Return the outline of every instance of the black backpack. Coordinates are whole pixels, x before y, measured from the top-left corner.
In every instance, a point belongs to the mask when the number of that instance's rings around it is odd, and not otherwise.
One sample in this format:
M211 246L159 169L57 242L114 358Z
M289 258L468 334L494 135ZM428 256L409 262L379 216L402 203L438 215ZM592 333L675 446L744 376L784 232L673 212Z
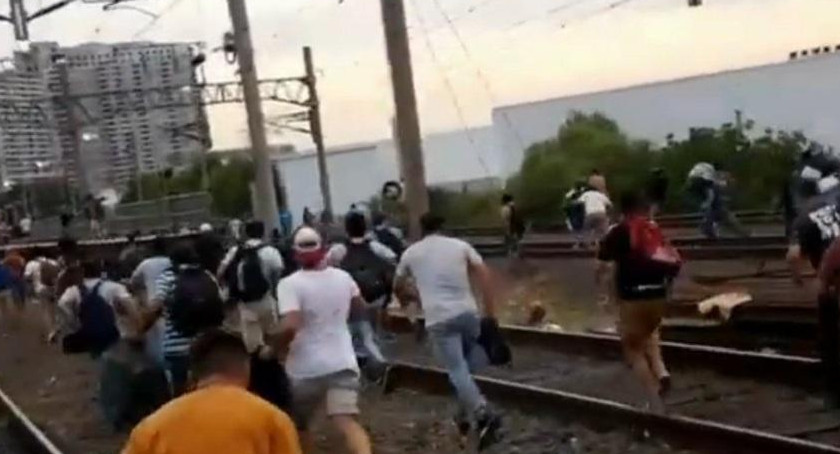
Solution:
M174 289L167 302L167 308L171 322L176 330L187 337L191 337L206 329L220 326L224 318L224 305L220 295L218 286L214 278L206 271L199 267L183 267L177 271Z
M82 353L88 353L97 357L119 340L119 332L116 326L116 318L113 308L104 300L98 291L104 281L100 281L89 291L84 284L77 286L81 299L78 316L80 327L77 331L66 336L62 340L62 351L67 354Z
M241 245L238 249L236 254L225 272L225 279L229 289L231 299L235 301L246 302L252 302L260 300L270 291L270 284L263 273L259 251L267 245L262 245L254 247L248 247ZM239 279L239 271L242 270L242 283Z
M373 230L377 240L378 241L390 249L400 258L405 249L404 242L388 228L380 228Z
M349 273L358 286L365 301L372 302L391 293L394 273L393 266L375 254L371 248L370 242L366 240L361 243L346 242L347 253L341 263L341 268Z

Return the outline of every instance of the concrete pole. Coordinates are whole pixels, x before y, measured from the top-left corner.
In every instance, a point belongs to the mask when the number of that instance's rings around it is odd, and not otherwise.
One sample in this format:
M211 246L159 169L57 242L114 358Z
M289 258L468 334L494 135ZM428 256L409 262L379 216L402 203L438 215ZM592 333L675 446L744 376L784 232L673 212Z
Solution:
M25 9L24 0L10 0L10 16L12 20L12 24L14 29L14 34L16 41L20 41L22 42L29 41L29 36L27 18L27 14Z
M306 81L309 91L310 110L309 115L310 130L317 152L317 160L319 175L319 182L326 219L331 222L334 214L330 189L329 177L325 153L325 148L322 130L320 112L320 103L317 91L317 79L315 74L311 50L309 46L303 47L303 55L306 73Z
M401 158L401 174L404 178L405 196L409 219L409 237L417 240L420 236L419 217L428 211L429 206L419 124L414 87L411 59L403 0L380 0L387 52L390 68L396 117L396 129L398 140L397 148Z
M273 184L271 166L258 85L258 78L255 66L247 9L244 0L227 0L230 17L232 22L239 69L248 121L248 127L252 148L252 155L255 168L256 206L254 207L256 218L264 222L267 232L271 232L275 228L279 228L279 214Z

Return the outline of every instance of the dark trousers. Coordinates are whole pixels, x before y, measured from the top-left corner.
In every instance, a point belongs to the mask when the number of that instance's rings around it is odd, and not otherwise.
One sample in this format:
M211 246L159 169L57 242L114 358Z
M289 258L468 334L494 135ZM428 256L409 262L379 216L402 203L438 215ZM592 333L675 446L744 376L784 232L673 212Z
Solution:
M189 360L187 355L177 356L165 356L166 367L169 373L173 397L179 397L187 391L189 372Z
M831 294L819 295L818 334L819 348L825 387L828 398L840 404L840 329L838 325L840 321L840 309L838 303L837 295Z

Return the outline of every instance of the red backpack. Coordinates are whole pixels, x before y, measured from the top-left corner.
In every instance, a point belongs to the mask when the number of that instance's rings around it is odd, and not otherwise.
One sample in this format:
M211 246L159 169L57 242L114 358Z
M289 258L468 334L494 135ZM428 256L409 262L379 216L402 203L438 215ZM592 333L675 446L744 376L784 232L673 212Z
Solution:
M671 279L677 276L681 269L683 262L682 258L677 249L672 246L656 223L643 216L630 217L626 222L630 233L632 255L636 265L648 270L652 273L661 273L664 278Z

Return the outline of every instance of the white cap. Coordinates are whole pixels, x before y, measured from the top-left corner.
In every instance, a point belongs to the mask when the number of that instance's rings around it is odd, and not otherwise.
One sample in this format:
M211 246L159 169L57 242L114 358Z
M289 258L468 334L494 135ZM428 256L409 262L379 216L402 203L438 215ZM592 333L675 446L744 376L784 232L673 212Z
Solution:
M293 243L294 249L298 251L311 251L319 249L322 247L322 239L318 231L310 227L305 226L298 229L294 236Z
M207 223L204 223L200 225L199 230L200 232L205 233L212 232L213 230L213 228L211 224Z

